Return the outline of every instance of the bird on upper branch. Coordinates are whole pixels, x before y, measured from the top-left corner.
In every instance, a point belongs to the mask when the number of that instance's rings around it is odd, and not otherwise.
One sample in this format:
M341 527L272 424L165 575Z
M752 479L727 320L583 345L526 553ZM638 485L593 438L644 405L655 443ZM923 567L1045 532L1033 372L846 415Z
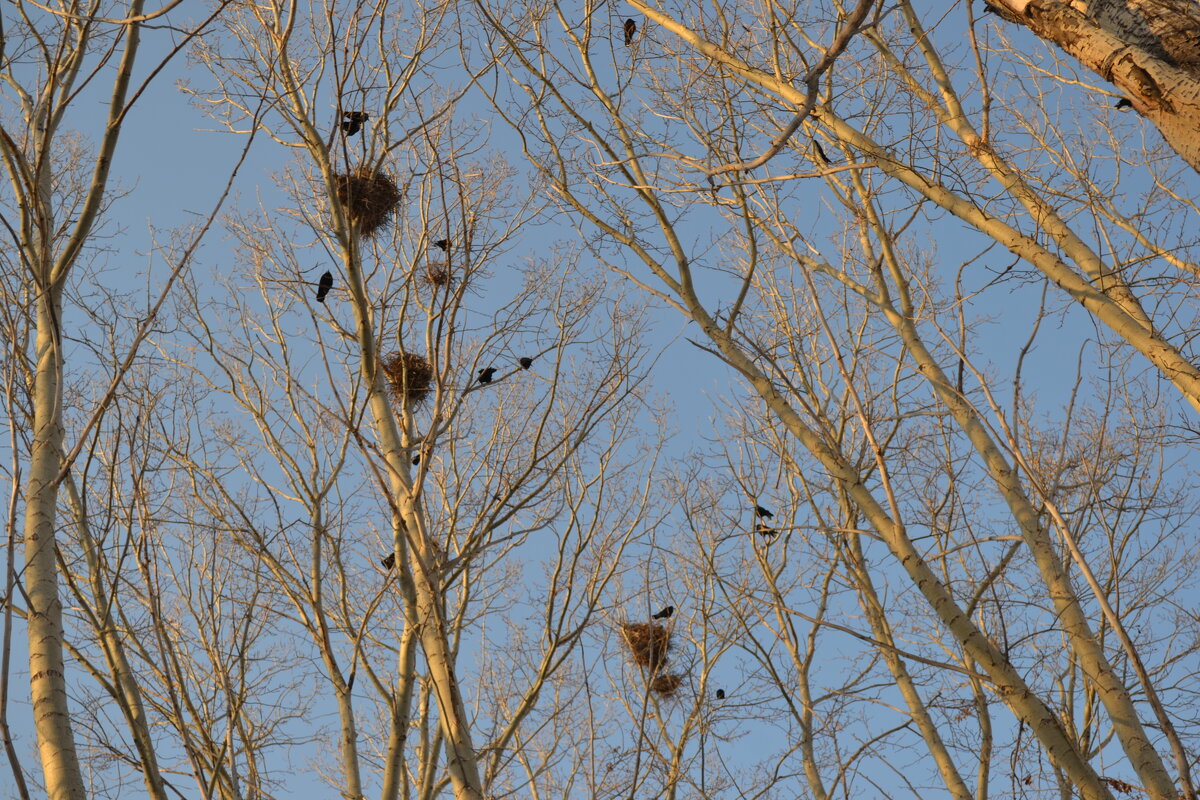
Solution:
M326 298L332 287L333 283L333 277L331 271L326 271L320 276L316 297L317 302L324 303Z
M361 111L342 111L343 120L340 126L349 138L355 135L361 130L362 125L369 117L368 113Z

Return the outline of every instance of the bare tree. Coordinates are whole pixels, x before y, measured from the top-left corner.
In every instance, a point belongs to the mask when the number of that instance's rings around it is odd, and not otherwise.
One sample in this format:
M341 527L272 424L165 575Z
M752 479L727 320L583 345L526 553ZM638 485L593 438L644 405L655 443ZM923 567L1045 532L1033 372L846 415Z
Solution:
M1151 478L1148 464L1175 460L1169 417L1129 414L1168 384L1195 410L1200 404L1191 337L1190 283L1155 268L1194 274L1194 238L1163 246L1154 231L1175 229L1192 211L1177 183L1148 165L1160 202L1151 220L1120 210L1114 175L1077 150L1076 122L1063 113L1046 125L1047 88L996 84L990 59L1006 57L1023 69L1019 51L989 47L968 29L965 55L944 40L961 32L952 16L925 27L923 14L904 2L880 9L823 75L819 100L792 83L831 55L850 23L838 5L674 14L635 1L646 20L636 49L611 47L618 22L599 6L520 17L508 9L476 4L503 44L494 51L533 113L516 113L507 89L492 94L496 108L521 130L527 154L599 258L699 326L704 347L746 379L748 412L771 430L777 480L788 480L792 525L742 529L766 547L788 533L821 550L829 579L854 589L862 619L836 628L872 645L865 668L885 669L909 721L869 742L916 736L940 785L956 797L992 791L994 752L1018 753L1031 739L1063 790L1101 799L1132 785L1155 799L1194 795L1188 719L1161 696L1195 674L1173 671L1186 644L1164 646L1134 635L1140 610L1120 603L1123 580L1136 593L1155 572L1138 573L1089 535L1098 524L1142 555L1162 557L1178 524L1193 513L1186 475ZM1078 341L1078 380L1050 422L1025 383L1026 363L1050 326L1069 321L1067 299L1081 304L1100 328L1099 341ZM794 722L805 732L800 756L813 794L846 791L846 773L821 780L808 701L802 696ZM963 753L939 716L952 690L985 749ZM815 614L781 592L770 607L782 621L804 613L816 642L832 623L822 594ZM1034 285L995 310L1004 321L1003 337L989 342L983 303L1020 278ZM968 224L967 253L949 255L928 244L948 222ZM796 674L805 673L813 658L781 621L772 634L792 647ZM915 625L947 653L907 649L896 629ZM998 244L1024 266L979 276ZM1002 702L1015 722L1000 742L987 705ZM764 555L767 586L792 576ZM1059 503L1086 485L1093 491L1066 513ZM1118 156L1146 162L1146 154L1116 139ZM824 756L848 770L854 761L836 746ZM762 470L741 488L747 499L762 491ZM1148 613L1172 617L1178 594ZM1040 313L1015 315L1009 304L1031 304ZM838 696L863 696L864 686L851 683ZM1126 777L1109 774L1114 756ZM778 666L768 649L762 668Z
M64 314L76 308L69 293L78 266L92 257L93 238L112 199L111 166L130 108L158 72L205 24L181 30L180 44L158 60L142 83L135 82L143 25L163 12L144 14L143 3L133 2L112 10L100 2L50 9L19 3L6 25L2 65L7 107L0 142L9 191L4 222L11 246L5 254L11 270L5 270L6 339L15 344L6 368L12 451L10 527L23 503L25 563L19 572L9 551L5 598L10 605L20 591L28 640L30 696L46 794L53 798L84 797L85 787L69 705L62 600L58 578L59 506L73 507L77 498L76 461L108 412L168 291L207 227L202 223L139 315L139 325L119 319L121 343L102 378L103 390L89 399L80 424L67 439L64 415L71 393L63 378L67 352L74 339L63 325ZM124 662L123 643L103 610L96 624L105 645L112 682L109 688L128 717L150 795L162 796L162 787L141 716L143 699ZM98 92L106 92L97 140L91 143L71 129L74 113ZM10 767L23 794L28 792L5 715L5 734ZM8 668L13 618L6 615L5 662ZM84 529L88 521L76 518L70 521Z

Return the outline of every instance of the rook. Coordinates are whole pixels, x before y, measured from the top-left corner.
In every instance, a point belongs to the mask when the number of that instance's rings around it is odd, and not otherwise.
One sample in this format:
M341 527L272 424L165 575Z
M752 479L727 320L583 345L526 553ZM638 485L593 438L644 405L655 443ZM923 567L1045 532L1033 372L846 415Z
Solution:
M348 137L356 135L361 129L362 125L368 118L368 113L360 111L343 111L342 115L344 119L341 123L341 127Z
M652 619L665 619L671 617L674 611L674 606L669 605L653 615Z
M317 291L316 298L317 302L324 303L327 296L333 285L333 277L330 271L326 271L320 278Z
M634 20L631 18L625 21L623 26L624 38L624 43L626 46L630 46L637 31L637 26Z
M483 368L478 371L478 382L481 384L490 384L497 369L493 367L489 367L487 368Z

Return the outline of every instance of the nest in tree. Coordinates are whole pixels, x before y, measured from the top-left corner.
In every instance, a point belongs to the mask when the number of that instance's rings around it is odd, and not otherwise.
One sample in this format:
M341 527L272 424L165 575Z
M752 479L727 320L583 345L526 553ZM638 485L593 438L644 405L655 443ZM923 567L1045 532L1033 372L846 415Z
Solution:
M444 261L431 261L426 264L424 278L427 283L432 286L442 287L450 284L452 280L452 276L448 262Z
M682 684L683 676L678 674L664 674L657 675L650 684L650 689L662 697L668 698L673 696Z
M349 175L335 174L335 185L338 198L345 207L351 220L356 223L362 235L369 237L388 223L400 199L400 194L392 178L386 174L366 167L360 167Z
M384 358L381 365L388 378L392 393L397 403L418 405L426 399L431 391L434 375L433 367L425 357L417 354L398 352Z
M655 623L623 623L620 627L625 642L635 663L639 666L654 672L661 668L667 661L667 652L670 646L670 636L666 627Z

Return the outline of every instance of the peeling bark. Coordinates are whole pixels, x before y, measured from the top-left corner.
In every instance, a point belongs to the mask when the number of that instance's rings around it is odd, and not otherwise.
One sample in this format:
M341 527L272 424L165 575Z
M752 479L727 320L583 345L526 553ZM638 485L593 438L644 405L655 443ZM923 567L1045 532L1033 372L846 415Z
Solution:
M1200 5L1184 0L1101 0L1090 5L1088 15L1059 0L1030 0L1026 2L1004 2L1002 16L1024 25L1045 41L1051 41L1126 94L1135 109L1159 130L1171 147L1194 169L1200 172Z

